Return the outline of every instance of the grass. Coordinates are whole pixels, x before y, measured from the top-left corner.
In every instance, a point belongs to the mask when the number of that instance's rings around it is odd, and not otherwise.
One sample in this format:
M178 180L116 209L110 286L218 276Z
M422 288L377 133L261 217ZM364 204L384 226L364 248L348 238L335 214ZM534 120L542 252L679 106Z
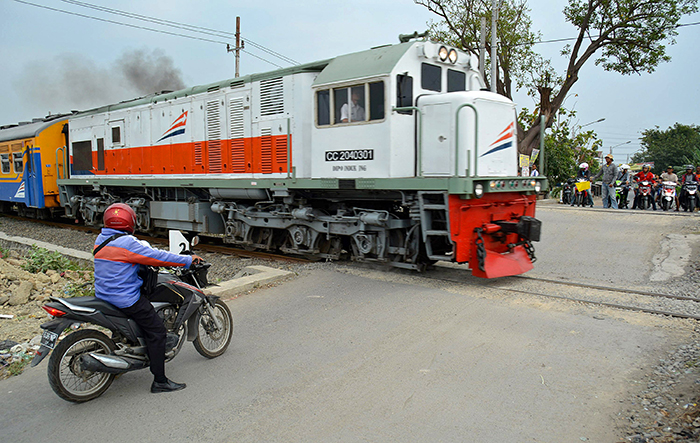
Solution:
M22 265L22 268L27 271L33 273L43 272L44 273L49 270L61 271L70 270L76 271L81 269L80 265L64 256L58 252L53 252L43 248L32 245L31 249L25 257L26 264Z

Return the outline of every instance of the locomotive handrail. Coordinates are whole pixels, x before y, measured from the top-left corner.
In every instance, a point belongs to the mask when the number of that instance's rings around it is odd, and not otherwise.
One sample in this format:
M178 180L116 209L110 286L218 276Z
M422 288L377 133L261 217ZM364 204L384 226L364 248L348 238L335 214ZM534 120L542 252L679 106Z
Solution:
M57 175L57 179L65 179L67 175L66 164L65 146L57 148L56 153L56 163ZM58 156L59 151L62 151L63 162L62 167L63 168L59 169L59 165ZM61 172L63 172L63 176L61 176Z
M421 111L418 107L414 106L407 107L393 107L391 112L411 111L415 111L418 118L418 130L417 153L417 176L421 177L423 176L422 169L422 121L421 117L422 115Z
M469 107L475 112L475 128L474 132L475 136L475 147L474 168L474 172L477 172L478 156L478 109L472 104L468 103L464 103L457 108L456 113L456 131L455 136L456 140L455 142L456 146L455 159L455 176L459 177L459 128L460 130L459 121L459 114L462 108ZM471 152L467 149L467 163L466 176L475 176L470 172Z

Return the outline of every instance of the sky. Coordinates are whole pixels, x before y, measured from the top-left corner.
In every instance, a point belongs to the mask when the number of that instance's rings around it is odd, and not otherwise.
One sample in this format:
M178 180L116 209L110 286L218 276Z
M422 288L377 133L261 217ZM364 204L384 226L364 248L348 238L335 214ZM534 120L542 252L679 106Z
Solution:
M0 0L0 58L4 61L0 70L0 125L25 121L48 114L88 108L140 96L138 82L192 86L235 77L234 55L226 52L225 42L234 43L234 38L189 33L215 42L197 40L162 34L40 8L12 0ZM311 62L398 41L398 34L425 30L427 21L438 18L411 0L355 0L351 2L331 0L267 0L263 2L207 0L81 0L88 4L231 33L235 32L236 16L241 16L241 38L249 41L241 58L241 75L273 70L290 64L255 47L259 45L300 63ZM565 107L576 110L580 126L605 118L584 128L595 130L603 142L604 153L612 147L616 160L625 161L627 156L640 148L639 139L643 130L654 128L666 129L677 123L700 124L700 89L696 61L700 39L700 25L679 28L677 44L667 47L673 61L660 65L653 74L625 76L605 71L590 61L581 71L580 78L565 101ZM535 30L539 30L544 40L575 37L575 28L565 21L562 12L567 0L529 0ZM164 27L79 6L75 0L25 0L47 7L143 27L154 27L174 33L187 33L181 29ZM558 72L564 72L567 60L559 55L564 43L536 44L536 50L551 60ZM516 93L514 99L518 105L533 109L533 101L523 93ZM700 13L681 19L682 23L699 22ZM154 73L167 74L165 80L152 78Z

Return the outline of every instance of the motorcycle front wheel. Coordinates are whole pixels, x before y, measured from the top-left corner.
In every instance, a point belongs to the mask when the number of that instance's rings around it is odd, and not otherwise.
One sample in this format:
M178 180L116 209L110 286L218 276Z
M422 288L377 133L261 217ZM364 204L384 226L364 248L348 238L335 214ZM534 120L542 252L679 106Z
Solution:
M80 356L88 353L109 354L114 351L116 347L113 341L103 333L93 329L86 329L71 333L58 344L52 353L48 365L48 377L50 386L57 395L65 400L73 402L85 402L98 397L104 393L113 382L115 375L101 372L93 372L82 369L80 363Z
M208 309L200 318L197 337L193 343L196 350L203 356L207 358L214 358L219 356L225 352L230 343L233 333L234 324L232 315L227 305L221 300L217 300L213 308L214 314L221 325L221 329L217 329L215 323L209 314Z

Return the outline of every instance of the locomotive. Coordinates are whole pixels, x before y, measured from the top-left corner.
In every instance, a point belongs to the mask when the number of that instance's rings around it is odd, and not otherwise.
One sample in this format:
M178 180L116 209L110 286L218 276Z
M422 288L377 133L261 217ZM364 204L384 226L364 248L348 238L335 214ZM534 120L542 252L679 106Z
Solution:
M40 163L53 178L58 190L58 204L66 216L82 220L87 225L100 225L103 211L115 201L130 204L138 215L138 231L154 234L171 229L222 237L223 241L248 249L274 250L320 259L335 260L348 257L360 261L376 261L419 271L438 260L468 263L474 275L489 278L519 274L530 270L535 257L532 242L540 239L541 223L535 218L536 194L547 185L545 177L517 177L517 122L514 102L486 90L474 57L447 45L403 37L402 42L302 65L149 96L70 115L63 123L61 139Z

